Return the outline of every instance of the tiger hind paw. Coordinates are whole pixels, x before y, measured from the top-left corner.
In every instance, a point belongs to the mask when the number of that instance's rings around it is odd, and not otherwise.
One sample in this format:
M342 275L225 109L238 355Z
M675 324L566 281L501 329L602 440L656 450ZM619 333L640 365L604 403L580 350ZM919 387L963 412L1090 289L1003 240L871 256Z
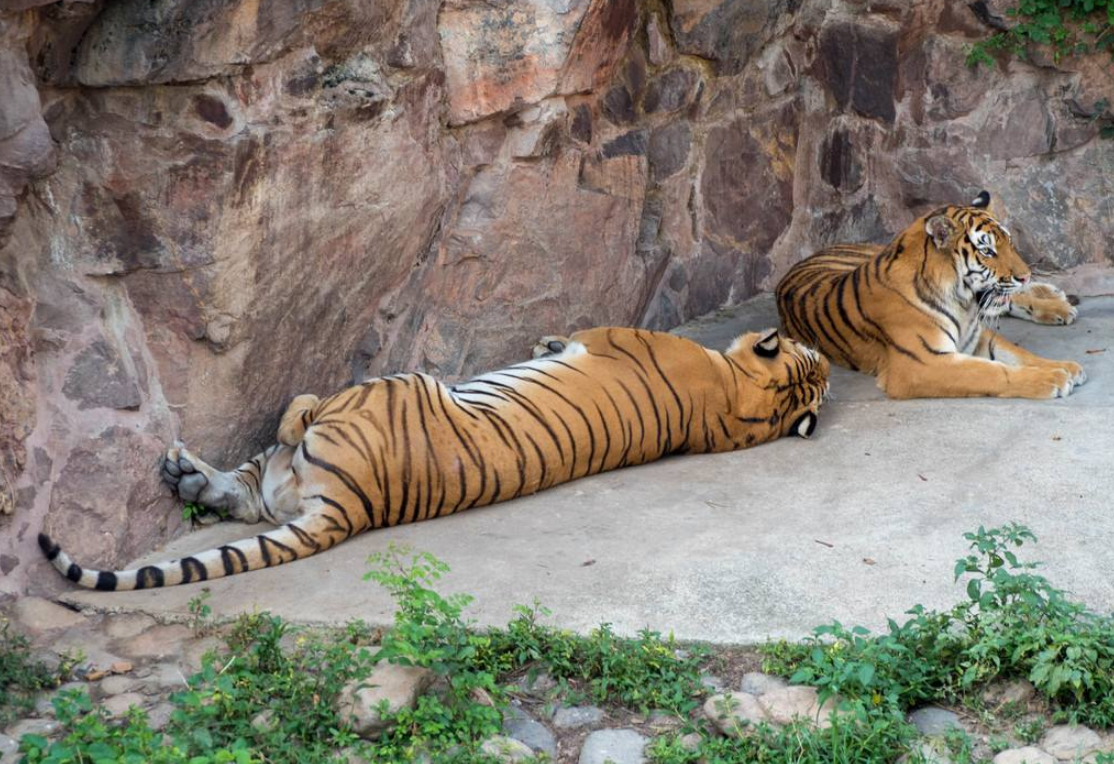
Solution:
M532 358L537 359L555 355L562 353L567 347L570 341L567 337L554 335L543 337L534 344L532 351Z

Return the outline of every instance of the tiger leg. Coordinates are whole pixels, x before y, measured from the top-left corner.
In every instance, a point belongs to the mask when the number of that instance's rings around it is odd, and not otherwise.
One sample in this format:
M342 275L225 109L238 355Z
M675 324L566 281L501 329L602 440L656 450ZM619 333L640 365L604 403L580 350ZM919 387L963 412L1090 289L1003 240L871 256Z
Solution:
M297 516L300 497L297 478L291 466L294 448L281 445L273 446L231 471L220 471L205 462L179 443L167 451L161 463L160 472L163 479L182 501L200 504L208 508L226 511L232 518L246 522L265 520L275 523Z
M1087 378L1082 366L1076 362L1045 359L1011 342L989 328L984 328L975 352L977 356L999 361L1012 366L1021 366L1055 368L1064 369L1070 376L1074 386L1085 384Z
M558 354L564 351L570 342L569 338L565 336L555 335L543 337L534 344L532 351L532 357L536 359Z
M1070 394L1074 385L1070 372L1063 368L1044 366L1012 366L1001 361L955 353L937 356L921 362L893 353L879 377L879 383L889 397L898 399L968 397L994 397L1044 399L1064 397Z
M1079 312L1064 292L1056 286L1046 283L1034 283L1026 290L1013 296L1011 300L1007 315L1041 324L1066 325L1074 323Z

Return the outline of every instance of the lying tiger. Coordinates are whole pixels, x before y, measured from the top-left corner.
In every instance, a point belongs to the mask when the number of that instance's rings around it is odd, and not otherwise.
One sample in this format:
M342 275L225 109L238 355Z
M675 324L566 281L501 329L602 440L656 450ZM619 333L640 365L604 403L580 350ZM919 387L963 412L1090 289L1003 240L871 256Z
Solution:
M219 472L182 447L170 448L162 462L162 477L182 499L225 511L233 518L247 522L265 520L279 527L266 533L182 559L125 571L87 571L70 559L46 534L39 535L41 549L59 571L81 586L106 590L142 589L208 580L290 562L320 552L364 531L435 518L529 494L588 475L655 460L670 454L730 451L763 443L789 433L808 438L815 429L830 367L823 357L773 330L740 336L726 353L712 351L681 337L635 329L599 328L541 341L532 360L449 387L424 374L402 374L371 380L322 400L310 394L296 397L280 421L277 444L231 472Z
M971 205L942 207L917 220L888 245L839 245L823 251L795 265L778 284L776 299L781 320L789 335L820 350L834 363L878 376L880 387L892 398L996 396L1030 398L1062 398L1087 379L1078 362L1046 360L1010 342L983 322L1005 313L1045 323L1072 323L1077 313L1060 290L1048 284L1030 284L1031 272L1014 248L1010 233L986 212L991 196L984 191Z

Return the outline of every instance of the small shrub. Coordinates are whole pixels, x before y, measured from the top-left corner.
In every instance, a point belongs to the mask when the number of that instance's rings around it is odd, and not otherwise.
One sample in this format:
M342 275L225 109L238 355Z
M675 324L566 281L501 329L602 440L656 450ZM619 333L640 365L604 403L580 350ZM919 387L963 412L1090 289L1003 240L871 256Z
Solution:
M12 631L8 622L0 626L0 728L30 711L33 707L34 694L42 690L57 686L64 671L56 671L31 656L30 642L27 638Z

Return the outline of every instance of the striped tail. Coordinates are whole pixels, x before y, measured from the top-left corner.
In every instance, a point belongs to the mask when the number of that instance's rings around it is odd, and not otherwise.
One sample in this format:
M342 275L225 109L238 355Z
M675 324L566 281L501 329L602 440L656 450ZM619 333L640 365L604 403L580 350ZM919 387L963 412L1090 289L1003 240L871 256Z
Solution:
M101 571L83 568L75 562L45 533L40 533L38 539L40 547L46 557L62 575L82 587L106 591L116 591L164 587L210 580L279 565L309 556L330 547L348 535L343 533L338 537L335 531L341 530L330 517L314 514L276 528L266 533L186 557L130 570L114 571Z

